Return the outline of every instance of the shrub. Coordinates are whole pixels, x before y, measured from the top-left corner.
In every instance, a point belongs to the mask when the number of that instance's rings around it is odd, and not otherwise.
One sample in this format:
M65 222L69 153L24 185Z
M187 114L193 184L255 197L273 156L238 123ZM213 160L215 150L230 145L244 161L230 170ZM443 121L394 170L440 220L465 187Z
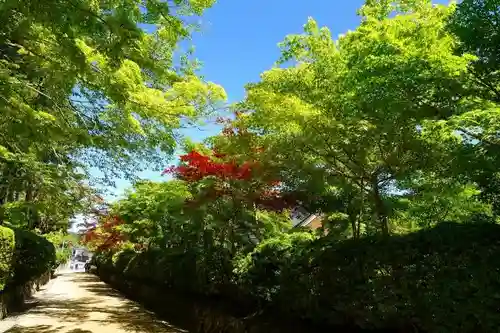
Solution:
M401 329L417 328L429 332L484 332L495 331L500 324L500 318L497 313L500 285L499 257L500 253L500 226L489 224L467 224L463 225L447 223L432 229L386 239L374 237L340 242L334 242L326 238L300 245L300 249L293 249L294 255L287 259L288 248L283 252L283 246L263 245L253 253L249 265L239 272L239 280L275 306L293 315L324 324L337 325L353 324L366 328L384 328L393 327Z
M303 250L305 246L309 244L314 240L314 236L308 232L297 232L289 234L283 234L264 241L257 246L254 251L243 258L236 261L235 265L236 283L247 292L256 297L268 301L272 300L277 292L282 284L282 272L284 272L286 267L291 266L293 261L300 257L299 252Z
M112 257L112 263L114 267L115 270L119 272L124 272L126 269L131 260L136 253L132 250L126 250L115 253Z
M232 272L231 258L228 252L220 249L216 249L202 253L195 250L184 252L173 249L167 249L163 250L153 249L143 252L138 252L128 249L111 254L111 252L99 253L94 256L95 263L103 271L122 274L129 279L166 286L187 292L191 292L207 294L213 294L218 292L224 284L230 284Z
M21 285L47 272L53 268L56 262L56 255L54 245L46 239L34 233L20 229L14 229L15 235L15 258L13 267L14 275L12 280L12 284L17 285Z
M263 242L251 253L235 261L234 273L227 270L231 266L226 253L215 247L213 253L179 253L171 249L146 251L142 253L122 252L114 257L114 265L109 254L96 256L101 266L119 273L123 272L125 278L155 285L167 285L179 290L208 294L221 293L231 279L238 300L260 300L260 306L270 306L291 317L299 317L321 325L338 326L357 326L362 328L383 329L395 328L403 331L448 332L490 332L500 326L500 318L497 314L500 285L500 226L493 224L464 224L442 223L436 227L410 234L381 238L376 236L355 240L340 241L326 237L315 239L308 233L297 233L276 237Z
M2 291L7 283L11 277L13 273L12 269L13 259L15 247L15 239L13 230L5 227L0 226L0 291Z
M54 269L58 267L63 264L67 263L69 260L71 256L71 249L69 248L57 248L56 253L56 260L54 265Z
M197 270L197 256L191 252L185 253L167 249L162 251L158 250L151 250L144 252L135 254L131 256L130 253L122 252L115 262L115 269L119 272L123 272L129 278L171 287L186 291L203 291L203 286L207 286L208 281L203 278L206 274ZM127 259L129 264L124 264Z
M61 231L57 232L53 232L42 235L40 235L52 243L56 249L56 261L53 268L55 269L59 266L68 262L71 255L71 249L67 245L68 238L70 237L66 234Z

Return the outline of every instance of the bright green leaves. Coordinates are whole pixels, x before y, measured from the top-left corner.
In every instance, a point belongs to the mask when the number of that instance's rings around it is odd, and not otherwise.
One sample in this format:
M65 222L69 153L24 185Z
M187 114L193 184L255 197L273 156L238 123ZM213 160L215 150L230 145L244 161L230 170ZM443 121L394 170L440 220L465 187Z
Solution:
M15 0L0 4L0 17L4 23L0 40L0 94L0 147L0 202L9 218L9 212L20 211L27 220L18 222L29 227L40 226L49 231L53 222L59 226L75 212L85 208L74 202L82 198L69 190L81 186L89 168L96 167L107 176L131 176L142 168L164 166L166 155L171 154L175 148L176 131L186 119L195 120L210 112L212 107L226 98L223 89L215 84L205 82L194 74L194 64L186 54L177 59L177 43L189 37L192 27L186 18L199 15L215 1L208 0L189 1L131 0L71 0L67 1L51 0L22 2ZM45 206L51 199L54 205L49 207Z
M486 0L484 1L462 1L448 21L448 29L456 34L460 41L456 46L456 52L460 54L468 52L474 55L473 61L469 67L467 86L468 90L461 102L462 112L458 116L451 118L450 125L465 134L469 139L478 140L480 144L493 145L498 145L499 140L498 131L500 127L498 112L500 101L500 50L498 46L500 38L498 30L495 26L499 21L500 2L496 0Z
M416 172L423 172L440 168L439 164L452 159L452 153L462 142L449 121L472 121L472 117L466 117L458 96L466 93L464 82L473 55L456 55L457 39L447 31L448 19L455 7L432 6L430 1L367 2L361 11L367 18L358 28L334 42L327 28L320 29L311 18L304 27L304 34L288 36L281 45L283 51L280 63L295 62L294 66L273 69L263 74L259 83L247 86L247 99L240 107L254 111L238 121L259 135L259 140L272 150L273 159L290 178L307 179L311 172L325 178L325 184L339 184L350 189L348 193L357 196L357 210L349 209L350 218L354 221L361 216L360 210L365 204L384 230L391 209L386 202L396 189L395 182L410 177ZM494 117L482 117L476 113L474 120L495 122ZM389 18L395 11L397 16Z
M363 25L340 40L340 49L349 69L349 75L344 82L355 95L355 100L372 109L371 115L393 121L407 120L415 123L426 118L444 116L454 112L452 98L461 88L460 76L464 74L471 57L454 55L455 40L451 35L446 34L445 25L449 10L445 7L437 7L424 16L418 13L398 16L394 18Z
M475 55L478 57L473 66L474 70L472 74L478 79L482 89L486 90L491 97L495 98L497 102L500 101L500 96L498 92L498 86L500 82L500 75L498 71L500 70L500 35L498 27L500 23L500 1L496 0L463 0L457 6L457 10L450 19L449 29L458 36L461 42L458 49L463 53L467 52Z
M0 226L0 291L3 291L7 283L12 276L12 269L13 261L15 250L15 235L12 229Z
M416 177L406 184L410 190L409 192L398 199L398 203L394 206L393 224L398 226L398 232L405 232L412 231L424 227L432 227L439 223L444 222L468 223L473 222L475 218L480 217L486 221L492 221L492 214L491 205L480 200L479 194L481 193L474 184L462 184L455 179L451 178L443 178L434 174L421 175Z
M283 42L279 43L282 53L281 57L277 64L285 63L290 60L295 60L299 62L309 62L314 59L316 59L318 54L325 56L331 56L335 46L334 42L332 39L329 29L325 27L319 28L316 22L310 16L307 23L303 27L305 34L303 35L288 35Z
M416 12L423 13L428 12L432 7L432 0L399 0L395 1L391 0L367 0L363 6L359 9L358 14L362 16L365 21L377 20L380 21L389 18L391 14L404 14Z

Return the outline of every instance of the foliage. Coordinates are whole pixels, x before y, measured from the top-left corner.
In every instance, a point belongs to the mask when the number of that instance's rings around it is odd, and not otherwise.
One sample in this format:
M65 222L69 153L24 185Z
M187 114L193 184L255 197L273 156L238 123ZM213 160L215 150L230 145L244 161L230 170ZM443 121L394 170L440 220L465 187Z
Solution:
M500 1L494 0L488 0L472 1L466 0L459 3L455 12L448 22L449 30L458 36L460 43L456 48L457 53L468 52L475 55L476 59L470 64L467 80L468 92L465 96L461 114L451 119L451 125L463 133L469 142L459 154L463 157L457 161L464 161L458 167L468 178L477 183L481 191L481 200L492 204L496 215L500 212L498 204L499 200L498 193L500 193L497 180L497 167L500 155L499 151L500 145L498 133L500 124L499 112L500 108L500 53L499 45L500 35L495 27L499 22Z
M122 233L117 228L124 223L119 217L115 216L106 216L104 221L99 221L103 224L98 227L95 227L87 231L85 235L83 240L86 245L92 250L99 251L105 251L119 248L120 245L125 239Z
M71 246L76 245L75 238L71 235L67 234L61 231L53 232L48 234L42 235L46 239L53 244L56 250L56 261L53 268L57 268L59 265L64 264L70 259L72 251L71 250Z
M54 270L61 265L65 264L69 261L72 252L70 248L57 248L56 251L56 259L53 268Z
M210 254L194 253L181 253L175 250L165 250L153 249L145 252L136 252L132 250L123 250L113 254L109 252L105 253L101 252L96 258L98 269L102 272L123 274L123 278L142 282L146 284L150 284L174 288L181 291L202 294L218 294L228 282L231 273L231 269L229 253L223 258L223 250L214 251Z
M491 207L488 203L481 201L479 195L482 193L472 184L461 184L455 179L450 179L438 177L429 174L425 176L416 177L408 181L407 186L412 190L399 197L392 203L394 224L397 225L399 230L413 231L419 229L433 226L444 221L452 221L458 223L466 223L480 215L488 219L492 222L494 219Z
M281 274L287 267L291 266L296 257L298 257L305 246L315 240L310 232L295 232L297 233L285 234L270 238L261 243L250 253L235 263L235 271L237 282L244 290L260 299L271 301L276 293L279 293L279 287L282 282L283 277Z
M56 258L56 250L53 243L46 239L50 236L41 236L29 231L15 228L0 227L0 287L0 291L6 287L22 285L31 280L38 277L54 268L58 261L63 258ZM61 254L57 253L58 257Z
M307 181L321 186L317 193L322 195L325 187L337 186L341 188L353 207L347 212L354 221L362 213L361 206L373 217L371 225L385 234L390 232L389 217L391 213L387 203L398 188L398 182L419 172L428 172L452 159L448 152L460 143L460 135L435 129L441 121L460 111L453 99L462 89L462 80L472 56L455 54L456 39L446 30L446 23L453 7L432 6L430 2L422 1L406 15L406 9L394 7L396 14L393 18L373 16L369 10L370 3L361 11L367 15L359 27L334 41L327 28L319 28L312 18L304 27L305 34L288 36L282 44L282 57L279 64L290 61L297 65L286 67L276 67L262 74L260 82L247 86L247 98L238 106L243 110L251 110L235 121L257 135L258 142L267 147L269 159L280 166L284 182L294 190L299 190Z
M0 292L2 291L7 283L10 279L12 275L12 268L14 256L15 244L14 232L12 229L4 227L0 227Z
M450 20L449 27L451 31L458 36L461 42L458 49L459 52L465 52L473 54L477 57L472 66L471 74L474 78L478 87L483 94L483 97L499 103L500 101L500 93L497 88L500 83L500 34L497 27L500 23L500 1L496 0L465 0L458 3L456 11Z
M263 73L259 82L248 84L246 98L232 107L230 116L216 118L223 131L201 143L186 142L178 164L163 171L173 178L163 182L136 181L120 200L108 205L86 183L88 166L128 174L142 162L161 164L174 147L175 129L203 114L225 96L221 88L195 77L194 64L186 57L174 71L174 46L190 32L179 17L187 12L198 14L212 1L180 1L178 11L169 9L168 2L148 1L143 6L124 0L88 6L83 26L72 23L77 14L58 7L70 20L64 26L60 17L50 21L45 14L26 27L20 24L31 12L18 9L20 19L7 22L1 56L15 45L20 50L3 62L6 80L0 91L9 93L0 127L9 136L0 143L0 196L3 220L48 232L79 210L94 214L95 222L83 238L87 246L97 252L95 259L101 273L118 273L124 278L201 294L228 296L243 304L248 300L261 306L256 310L274 308L284 314L327 325L346 324L366 328L395 328L405 331L453 332L492 331L500 324L494 312L498 276L494 269L499 241L500 188L498 178L500 120L497 34L492 27L498 19L498 0L465 1L447 6L435 5L429 0L368 0L360 10L360 26L334 40L328 28L320 28L312 18L304 25L304 34L287 36L281 44L281 56L275 67ZM291 229L290 209L299 206L322 217L324 226L315 233ZM157 24L159 29L150 34L138 29L137 24ZM43 61L38 55L42 49L49 55L61 52L61 57ZM29 30L30 38L11 40ZM72 27L79 38L68 37ZM29 125L30 131L16 133ZM57 202L56 210L47 203Z
M163 173L174 173L178 178L193 182L204 178L212 176L222 178L231 179L248 180L252 175L252 165L250 162L246 162L242 165L237 165L235 161L227 162L217 161L208 156L201 154L193 149L192 151L185 155L180 155L180 161L184 162L188 165L179 165L179 166L166 169ZM223 159L224 155L215 153L214 158Z
M15 285L15 286L22 285L27 282L42 275L50 270L54 267L56 260L56 252L53 244L44 238L32 232L16 228L13 229L15 236L15 249L12 269L13 273L12 279L9 281L8 286Z
M183 54L178 59L177 43L190 37L193 27L188 21L213 4L214 0L170 1L139 1L123 0L100 2L85 0L63 2L56 0L20 2L15 0L0 4L0 18L5 22L0 39L0 106L2 110L0 124L0 224L5 220L13 224L30 229L38 228L46 232L66 228L70 218L78 213L87 214L94 203L96 193L94 183L110 182L115 175L133 178L136 171L148 167L159 168L175 147L176 129L192 122L209 112L212 106L225 99L223 88L196 77L197 62L191 60L189 54ZM92 176L89 172L93 167L102 172L105 180Z
M243 292L230 295L233 299L239 295L260 300L263 306L273 306L288 315L310 320L319 324L342 325L348 324L366 328L395 328L404 330L415 329L432 332L453 332L490 331L498 325L496 316L491 314L490 308L498 301L496 293L498 274L490 269L498 256L500 240L500 227L494 224L469 224L443 223L434 228L402 236L393 236L388 239L375 236L354 240L338 242L325 238L314 240L310 233L296 233L267 240L244 258L236 259L234 272L214 270L225 260L218 260L209 265L199 265L195 257L169 250L151 250L139 253L130 250L96 257L101 274L121 274L122 278L150 285L173 287L178 290L207 294L219 294L231 287L220 282L228 281L227 277L219 281L220 273L231 277L233 291L238 289ZM238 299L243 304L249 299Z
M443 223L430 230L424 230L404 236L394 236L389 239L374 237L338 242L333 242L327 238L305 243L297 242L294 247L276 238L249 255L238 274L240 278L249 281L244 285L251 288L253 294L266 298L274 305L292 315L310 319L317 322L335 324L348 323L367 328L398 328L404 331L417 329L427 332L454 332L491 331L498 325L498 319L490 309L497 301L498 272L491 270L498 255L500 236L500 227L492 224L467 224Z

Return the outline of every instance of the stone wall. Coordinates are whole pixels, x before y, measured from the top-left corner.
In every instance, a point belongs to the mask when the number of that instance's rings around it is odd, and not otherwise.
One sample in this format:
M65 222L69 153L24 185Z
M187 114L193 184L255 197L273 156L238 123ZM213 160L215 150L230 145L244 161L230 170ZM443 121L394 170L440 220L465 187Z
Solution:
M0 320L6 317L10 313L22 309L26 299L30 298L37 291L39 291L42 286L49 282L51 276L51 272L47 272L38 278L34 279L23 285L17 286L9 287L2 291L0 291Z

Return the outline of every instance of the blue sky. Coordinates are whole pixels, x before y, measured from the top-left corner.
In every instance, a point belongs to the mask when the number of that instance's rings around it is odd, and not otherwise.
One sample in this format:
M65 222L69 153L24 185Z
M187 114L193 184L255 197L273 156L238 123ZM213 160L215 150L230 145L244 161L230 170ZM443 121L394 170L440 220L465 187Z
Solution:
M256 82L259 78L259 74L270 68L280 55L277 45L289 33L300 33L309 16L313 17L319 25L329 27L334 37L356 28L360 20L355 11L363 4L364 0L312 0L306 1L274 0L220 0L213 7L209 9L201 19L201 32L196 33L192 39L196 49L195 56L204 63L200 73L207 81L212 81L223 86L228 94L229 102L234 102L240 100L244 97L244 85L249 82ZM184 131L185 134L197 140L215 134L214 130L209 128L202 131L196 130ZM119 195L131 184L120 179L114 193ZM163 178L156 172L144 172L139 176L150 179L159 180Z
M303 1L277 0L219 0L217 4L206 12L202 19L202 32L194 36L194 44L196 48L196 55L204 64L201 74L207 79L221 84L226 90L231 101L241 100L244 96L244 85L249 82L258 80L260 73L270 68L280 55L277 45L288 33L302 33L302 27L310 16L317 20L320 26L328 26L334 36L356 27L359 23L359 19L356 15L356 11L364 1L360 0L343 1L339 0L311 0L307 2Z

